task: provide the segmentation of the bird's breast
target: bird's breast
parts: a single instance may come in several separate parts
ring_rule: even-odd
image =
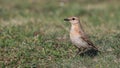
[[[82,45],[82,47],[86,47],[87,45],[87,43],[81,38],[81,34],[74,31],[70,31],[70,37],[71,41],[76,47],[80,48]]]

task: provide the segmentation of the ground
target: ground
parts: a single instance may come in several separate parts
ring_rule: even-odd
[[[40,68],[120,68],[120,15],[120,1],[118,0],[65,0],[11,0],[0,0],[0,68],[11,68],[15,67],[22,68],[31,68],[35,67]],[[99,54],[93,58],[86,56],[82,57],[78,56],[74,58],[75,52],[76,54],[76,49],[72,43],[70,42],[69,35],[70,23],[68,22],[64,22],[63,19],[71,16],[75,16],[79,17],[80,20],[85,31],[89,36],[93,43],[98,47],[101,52],[101,54]]]

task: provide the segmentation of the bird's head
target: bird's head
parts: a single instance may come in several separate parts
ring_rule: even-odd
[[[76,24],[79,23],[79,19],[76,17],[68,17],[70,18],[65,18],[64,21],[68,21],[72,24]]]

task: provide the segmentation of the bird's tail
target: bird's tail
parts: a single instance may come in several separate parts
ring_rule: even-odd
[[[93,45],[93,49],[98,52],[101,52],[98,47],[94,46]]]

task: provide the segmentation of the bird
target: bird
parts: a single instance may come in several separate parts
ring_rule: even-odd
[[[64,21],[67,21],[71,23],[70,34],[70,39],[71,41],[75,46],[78,50],[75,56],[80,55],[87,54],[91,56],[96,55],[97,54],[99,50],[98,49],[92,42],[85,33],[85,31],[84,31],[80,21],[78,17],[68,17],[70,18],[65,18]]]

